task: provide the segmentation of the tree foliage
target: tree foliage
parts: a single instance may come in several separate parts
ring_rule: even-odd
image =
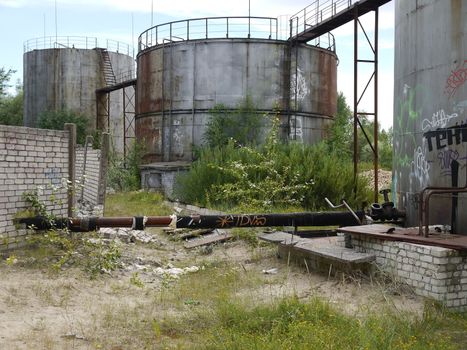
[[[60,110],[56,111],[49,111],[43,112],[39,115],[38,126],[39,128],[59,130],[64,130],[64,123],[72,123],[76,124],[77,130],[77,143],[81,144],[85,144],[86,133],[89,122],[89,118],[84,115],[68,110]]]
[[[349,159],[352,157],[353,147],[352,149],[353,137],[353,114],[346,101],[346,99],[342,92],[338,93],[337,106],[337,112],[333,122],[329,128],[326,143],[330,150],[334,151]]]
[[[7,93],[7,88],[11,86],[12,85],[8,85],[8,83],[11,77],[11,75],[15,73],[15,71],[10,69],[6,70],[3,66],[0,69],[0,98],[6,97]]]
[[[338,152],[343,157],[350,159],[353,157],[353,113],[348,105],[344,95],[341,91],[338,96],[337,105],[337,113],[333,123],[328,130],[328,137],[325,143],[331,151]],[[369,163],[373,162],[373,151],[364,134],[362,127],[372,144],[374,143],[374,122],[364,115],[358,115],[362,128],[359,127],[357,138],[358,142],[357,146],[358,158],[360,162]],[[388,169],[392,169],[392,128],[386,131],[379,128],[378,133],[378,143],[379,165],[383,168]]]
[[[21,85],[18,83],[16,87],[16,94],[12,95],[7,93],[7,89],[12,86],[8,84],[12,74],[16,71],[10,70],[5,70],[4,68],[0,68],[0,124],[9,125],[23,125],[23,93]]]

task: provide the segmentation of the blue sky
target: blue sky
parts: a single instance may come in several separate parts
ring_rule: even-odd
[[[136,45],[138,35],[151,26],[152,21],[154,25],[175,20],[201,17],[222,16],[248,16],[249,0],[228,1],[210,0],[191,1],[187,0],[170,1],[152,0],[6,0],[0,0],[0,66],[17,70],[13,80],[22,79],[22,65],[23,43],[31,38],[56,35],[56,28],[58,36],[85,36],[116,40]],[[386,129],[392,125],[393,109],[393,92],[394,4],[391,2],[380,8],[379,53],[379,117],[382,127]],[[338,75],[338,90],[344,92],[350,105],[353,101],[353,22],[332,31],[336,38],[337,53],[339,58]],[[251,16],[277,17],[281,15],[292,15],[311,4],[315,0],[250,0]],[[373,14],[371,13],[361,18],[362,23],[370,36],[373,34]],[[360,35],[359,48],[363,59],[368,51],[364,37]],[[361,102],[361,110],[373,111],[371,98]],[[369,77],[373,68],[362,66],[361,75]],[[361,90],[367,81],[362,79]],[[55,8],[57,12],[57,20],[55,23]]]

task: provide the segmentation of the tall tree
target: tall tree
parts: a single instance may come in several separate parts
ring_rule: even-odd
[[[3,66],[0,69],[0,99],[6,96],[7,94],[7,88],[11,86],[12,85],[8,85],[9,79],[10,81],[11,75],[16,72],[15,71],[10,69],[6,70]]]
[[[23,92],[21,84],[18,82],[16,86],[16,92],[13,96],[7,92],[7,89],[12,86],[8,84],[11,76],[15,71],[11,70],[12,69],[7,70],[1,66],[0,71],[0,124],[11,125],[23,125]]]
[[[352,112],[346,101],[346,99],[343,93],[339,92],[337,100],[337,112],[333,122],[329,128],[326,143],[331,151],[337,152],[344,157],[350,158],[352,154]]]

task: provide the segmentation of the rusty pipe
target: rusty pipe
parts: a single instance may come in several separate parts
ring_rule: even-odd
[[[432,187],[425,192],[429,192],[426,195],[426,200],[423,199],[423,193],[421,199],[421,207],[423,204],[423,208],[419,209],[422,211],[422,216],[420,219],[419,234],[428,237],[429,229],[429,201],[432,195],[441,194],[450,194],[452,195],[460,193],[467,193],[467,186],[460,188],[450,188],[448,187],[432,189]],[[424,231],[423,229],[424,226]]]
[[[235,215],[211,215],[173,216],[147,217],[143,216],[137,217],[94,217],[72,218],[61,218],[57,219],[52,223],[43,217],[27,218],[18,219],[17,222],[36,229],[67,228],[73,231],[79,231],[83,232],[92,231],[102,227],[126,227],[138,230],[142,230],[146,227],[161,227],[188,228],[194,229],[203,228],[222,228],[226,229],[238,227],[311,226],[354,226],[360,224],[351,213],[345,212],[312,212],[309,213],[267,214]],[[357,211],[355,214],[360,221],[364,216],[363,211]]]
[[[428,237],[429,231],[429,201],[432,195],[441,194],[450,194],[454,196],[459,193],[467,193],[467,171],[466,173],[466,184],[462,187],[435,187],[433,186],[424,188],[421,192],[420,196],[419,211],[419,235],[424,235],[422,236]],[[458,168],[453,167],[451,171],[457,171]],[[457,161],[456,163],[457,167],[458,167]]]

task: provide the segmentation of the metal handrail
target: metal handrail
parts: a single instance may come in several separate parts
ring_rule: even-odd
[[[27,40],[24,44],[24,53],[37,49],[64,48],[90,49],[97,48],[106,48],[108,51],[126,54],[130,56],[134,56],[134,49],[131,45],[111,39],[99,40],[95,37],[71,36],[51,36],[47,37],[40,37]]]
[[[122,72],[121,72],[115,76],[117,84],[131,80],[136,79],[136,72],[134,69],[126,71]]]
[[[209,17],[189,19],[170,22],[154,26],[141,33],[138,39],[138,52],[158,45],[162,45],[165,39],[170,41],[185,40],[211,39],[228,38],[244,38],[267,39],[278,40],[278,22],[277,18],[265,17],[256,17],[235,16],[231,17]]]
[[[340,12],[349,8],[359,0],[315,0],[314,2],[292,16],[291,17],[291,29],[290,36],[292,37],[294,33],[297,34],[304,31],[309,27],[314,26],[325,20],[334,16]],[[294,22],[292,26],[292,21]]]

